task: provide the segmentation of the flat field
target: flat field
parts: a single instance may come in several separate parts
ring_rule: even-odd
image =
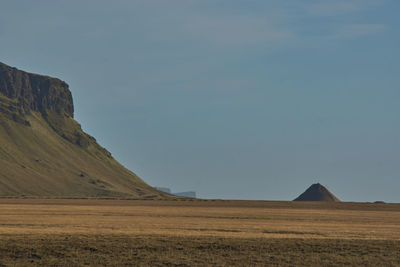
[[[0,266],[266,266],[400,266],[400,204],[289,202],[259,201],[185,200],[117,200],[95,199],[12,199],[2,198],[0,202]]]

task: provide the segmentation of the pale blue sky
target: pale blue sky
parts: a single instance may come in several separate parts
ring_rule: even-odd
[[[399,20],[400,0],[302,0],[280,1],[254,0],[139,0],[79,0],[59,1],[49,0],[0,0],[0,61],[24,70],[58,77],[69,83],[75,102],[76,118],[87,132],[91,134],[121,162],[151,185],[169,187],[174,191],[195,190],[201,198],[292,200],[314,182],[323,183],[343,201],[383,201],[400,202],[400,67],[400,25]]]

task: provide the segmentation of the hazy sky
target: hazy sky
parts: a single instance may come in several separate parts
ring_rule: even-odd
[[[343,201],[385,201],[400,202],[400,0],[290,0],[286,1],[264,0],[78,0],[0,0],[0,61],[23,70],[57,77],[67,82],[73,94],[77,119],[88,133],[93,135],[121,162],[151,185],[169,187],[174,191],[196,190],[199,197],[212,198],[290,200],[296,197],[315,181],[325,185]]]

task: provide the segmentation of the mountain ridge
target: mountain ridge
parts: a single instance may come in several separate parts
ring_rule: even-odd
[[[111,153],[97,143],[96,139],[83,131],[80,124],[74,120],[74,108],[72,96],[67,83],[59,79],[48,76],[24,72],[0,62],[0,196],[20,196],[97,197],[148,198],[167,198],[171,196],[148,185],[134,173],[126,169],[112,157]]]

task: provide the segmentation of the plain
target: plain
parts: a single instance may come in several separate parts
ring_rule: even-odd
[[[267,201],[189,200],[123,200],[101,199],[25,199],[3,198],[0,202],[0,263],[4,266],[151,266],[269,266],[400,266],[400,204],[368,203],[279,202]]]

